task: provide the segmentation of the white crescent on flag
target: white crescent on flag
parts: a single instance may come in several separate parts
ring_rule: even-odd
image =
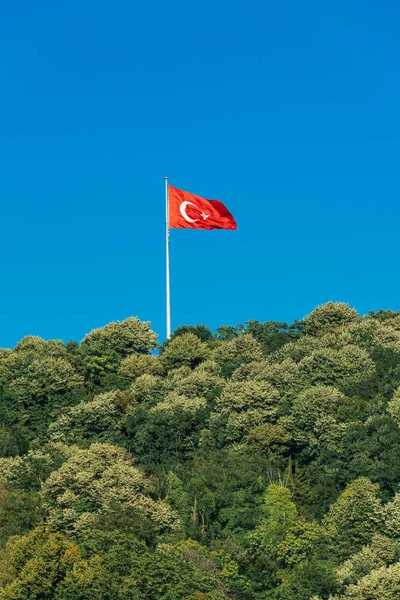
[[[191,205],[197,208],[196,205],[191,202],[187,201],[185,201],[181,203],[180,208],[180,212],[184,219],[190,223],[193,223],[197,221],[197,219],[193,219],[188,216],[186,212],[186,207],[189,205]]]

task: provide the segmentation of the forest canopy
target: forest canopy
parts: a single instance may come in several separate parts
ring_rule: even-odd
[[[161,346],[149,323],[132,317],[90,332],[80,343],[25,337],[12,349],[0,349],[0,600],[392,600],[400,596],[400,312],[384,310],[361,316],[347,304],[328,302],[295,323],[250,321],[236,326],[223,325],[214,332],[204,325],[182,325]]]

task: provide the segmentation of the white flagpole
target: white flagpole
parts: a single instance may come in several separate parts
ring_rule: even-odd
[[[166,175],[165,180],[166,209],[166,335],[167,339],[170,339],[171,333],[171,318],[170,295],[170,276],[169,253],[169,209],[168,186],[168,178]]]

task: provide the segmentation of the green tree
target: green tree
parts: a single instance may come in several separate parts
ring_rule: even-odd
[[[317,449],[323,447],[338,447],[346,432],[346,426],[345,422],[347,415],[346,406],[347,400],[345,395],[334,387],[318,385],[304,390],[295,397],[290,408],[290,415],[281,419],[280,424],[287,429],[298,443],[309,445],[311,449]]]
[[[268,353],[274,352],[287,343],[298,337],[298,328],[300,324],[295,322],[292,327],[284,322],[278,322],[272,321],[260,322],[256,320],[247,320],[245,332],[251,335],[266,348]]]
[[[383,525],[383,508],[378,496],[379,486],[366,478],[359,478],[349,484],[336,501],[331,505],[324,521],[326,527],[333,540],[337,554],[342,558],[346,558],[357,551],[364,545],[370,542],[374,534],[380,531]]]
[[[291,570],[280,573],[282,580],[271,595],[274,600],[304,600],[314,600],[318,597],[311,598],[311,594],[320,593],[322,598],[333,597],[329,594],[336,589],[333,567],[329,562],[319,560],[316,558],[309,561],[305,561],[297,565]]]
[[[391,401],[389,402],[388,406],[388,410],[398,426],[400,426],[400,387],[396,389],[396,390]]]
[[[184,482],[174,473],[170,471],[167,477],[167,492],[165,500],[174,508],[181,520],[187,527],[192,516],[193,504],[193,500],[189,493],[185,489]]]
[[[200,431],[204,424],[207,404],[205,398],[197,397],[189,398],[170,391],[165,399],[149,409],[143,423],[138,429],[135,437],[134,448],[139,452],[141,456],[146,455],[151,461],[162,461],[164,453],[183,454],[193,450],[197,445]]]
[[[153,355],[139,354],[130,354],[122,360],[118,372],[118,374],[130,381],[132,381],[144,374],[157,375],[163,375],[163,367],[158,357]]]
[[[319,335],[336,329],[341,326],[358,321],[360,317],[358,315],[357,311],[351,308],[348,304],[340,302],[328,302],[325,304],[317,307],[308,315],[304,319],[304,333],[312,335]]]
[[[276,418],[280,397],[279,393],[268,381],[243,381],[233,382],[227,383],[220,396],[215,401],[215,410],[210,419],[210,426],[215,435],[222,440],[233,441],[241,440],[253,428],[267,422],[273,422]]]
[[[9,537],[26,533],[40,522],[42,515],[41,504],[39,494],[35,491],[26,491],[22,489],[14,489],[12,486],[8,487],[4,484],[0,486],[0,546],[6,543]]]
[[[155,600],[171,600],[175,598],[183,598],[193,594],[197,597],[215,598],[215,600],[222,600],[228,596],[230,586],[239,586],[242,582],[238,572],[238,567],[232,559],[210,551],[195,541],[187,540],[172,544],[159,544],[153,551],[129,533],[116,530],[108,531],[92,530],[83,532],[79,539],[79,545],[84,556],[88,559],[93,556],[100,556],[109,576],[109,587],[117,592],[115,597],[124,600],[128,598],[144,600],[151,598]]]
[[[55,421],[50,424],[49,429],[49,433],[52,440],[56,442],[69,443],[77,443],[84,440],[91,441],[95,441],[118,440],[121,426],[120,420],[122,415],[121,392],[105,392],[107,393],[97,395],[93,400],[81,403],[68,409]]]
[[[185,333],[173,339],[168,345],[162,353],[160,357],[161,362],[165,369],[169,370],[183,366],[194,368],[211,355],[208,345],[200,340],[194,333]]]
[[[316,350],[301,360],[299,364],[299,371],[304,387],[315,385],[332,385],[351,395],[365,391],[369,395],[375,373],[375,367],[374,363],[365,350],[355,346],[349,345],[339,350],[329,348]]]
[[[170,339],[165,342],[163,346],[164,348],[168,346],[174,339],[185,334],[189,333],[193,334],[197,337],[203,342],[208,342],[213,339],[213,335],[211,329],[202,324],[199,325],[183,325],[176,328],[172,333]]]
[[[42,494],[47,515],[47,520],[52,530],[63,532],[77,532],[95,526],[101,518],[114,515],[131,514],[145,522],[149,522],[155,531],[166,532],[179,529],[179,521],[176,515],[166,503],[160,500],[155,500],[151,497],[152,487],[151,481],[135,466],[131,457],[126,450],[106,443],[94,443],[88,449],[76,450],[71,456],[58,470],[53,472],[43,484]]]
[[[400,493],[396,493],[390,502],[385,505],[384,510],[385,523],[384,530],[391,537],[400,540]]]
[[[236,326],[221,326],[216,329],[215,338],[217,340],[224,341],[228,341],[232,340],[243,332],[244,327],[241,323]]]
[[[136,379],[130,386],[130,403],[134,409],[138,405],[145,405],[149,407],[154,405],[165,397],[166,390],[164,380],[159,376],[144,374]]]
[[[193,459],[193,466],[188,471],[184,480],[186,484],[185,488],[193,500],[190,534],[205,543],[212,539],[217,540],[228,539],[234,544],[246,544],[248,531],[253,529],[261,514],[261,505],[263,501],[263,494],[268,483],[268,472],[270,465],[268,458],[261,454],[247,451],[245,446],[235,446],[217,450],[211,443],[208,448],[205,439]]]
[[[119,377],[117,373],[122,360],[130,354],[147,354],[157,346],[157,335],[150,328],[150,322],[142,322],[137,318],[130,317],[120,322],[113,322],[102,328],[95,329],[84,337],[80,349],[82,368],[89,386],[93,389],[99,388],[103,391],[107,391],[116,387],[123,387],[124,377]]]
[[[265,361],[251,362],[240,366],[233,372],[231,380],[236,381],[268,381],[283,394],[289,395],[298,391],[300,387],[299,370],[298,364],[290,358],[278,363],[272,363]]]
[[[219,396],[226,382],[221,378],[203,369],[203,364],[192,371],[191,370],[175,369],[171,372],[165,380],[165,385],[168,391],[175,392],[180,395],[184,395],[190,398],[197,397],[202,397],[206,398],[208,402],[212,402],[215,398]]]
[[[0,459],[0,485],[3,484],[9,488],[14,490],[39,491],[42,482],[49,476],[51,472],[59,468],[77,449],[73,446],[68,446],[64,444],[51,442],[45,443],[41,440],[35,440],[35,446],[24,455]]]
[[[0,425],[0,457],[10,457],[15,456],[21,453],[26,452],[27,448],[27,444],[23,437],[23,433],[20,426],[6,427],[4,425]]]
[[[383,375],[379,383],[379,392],[383,394],[387,399],[391,399],[393,395],[397,388],[400,388],[400,364],[394,367],[390,367]]]
[[[346,343],[352,344],[360,347],[366,350],[372,354],[377,353],[384,348],[400,351],[400,332],[390,326],[390,321],[388,324],[372,319],[364,318],[350,325],[342,330],[341,336]]]
[[[352,556],[337,568],[337,579],[343,590],[345,586],[357,583],[361,578],[366,576],[374,570],[383,566],[387,566],[399,560],[400,547],[399,542],[379,534],[375,534],[372,538],[370,545],[363,546],[361,550]]]
[[[356,584],[350,584],[346,589],[343,595],[335,596],[333,600],[393,600],[399,597],[400,593],[400,561],[395,564],[378,568],[359,580]]]
[[[228,341],[218,343],[213,351],[213,358],[220,367],[220,372],[223,377],[229,378],[232,374],[240,365],[256,361],[261,361],[265,355],[264,347],[249,334],[242,334],[234,337]]]
[[[66,350],[62,343],[57,341],[45,342],[39,338],[29,337],[23,339],[13,351],[9,351],[0,356],[0,388],[2,392],[2,401],[0,405],[0,415],[4,423],[15,429],[27,440],[37,436],[45,434],[47,425],[55,411],[79,401],[84,395],[83,379],[67,359]],[[23,439],[18,442],[21,448],[26,448],[26,441]]]
[[[359,322],[351,325],[343,331],[342,335],[343,341],[347,344],[354,344],[366,350],[374,360],[378,376],[381,380],[391,368],[395,368],[399,365],[400,359],[400,332],[390,325],[394,320],[383,323],[375,319],[365,318]]]
[[[276,574],[278,567],[278,558],[279,546],[283,541],[288,533],[298,522],[300,518],[295,504],[291,498],[292,494],[289,489],[280,485],[272,484],[267,487],[264,499],[263,516],[256,528],[249,535],[249,540],[250,548],[249,552],[252,565],[253,576],[259,579],[266,576],[269,581],[269,587],[273,587],[276,583]]]
[[[156,347],[157,340],[157,336],[150,328],[150,322],[141,322],[138,318],[130,317],[122,321],[110,323],[102,328],[95,329],[85,336],[81,344],[84,349],[90,348],[95,350],[101,354],[103,351],[113,351],[117,353],[122,357],[135,352],[140,353],[147,353]]]
[[[101,593],[101,589],[107,589],[107,581],[100,557],[95,557],[87,561],[82,561],[78,546],[60,534],[49,532],[40,526],[23,537],[11,540],[8,552],[11,565],[11,579],[0,592],[0,600],[58,600],[70,598],[71,596],[63,595],[61,591],[64,583],[70,578],[78,578],[82,586],[80,594],[71,598],[89,599],[111,600],[110,596]]]
[[[354,405],[354,421],[348,424],[346,428],[346,434],[342,442],[342,450],[339,461],[330,467],[340,474],[340,478],[336,480],[339,485],[357,478],[361,476],[365,476],[375,483],[379,483],[382,497],[388,500],[397,491],[399,482],[398,471],[398,466],[400,459],[400,439],[398,427],[393,419],[387,412],[385,407],[378,398],[374,398],[369,407],[373,414],[367,410],[365,414],[359,412],[357,404]]]

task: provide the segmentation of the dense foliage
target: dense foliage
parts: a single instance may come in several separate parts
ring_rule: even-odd
[[[308,600],[392,600],[400,596],[400,313],[382,311],[362,317],[345,303],[327,303],[293,324],[251,321],[244,325],[220,327],[214,334],[205,326],[181,326],[160,348],[149,324],[130,318],[90,332],[80,344],[26,337],[12,350],[0,349],[0,600]]]

